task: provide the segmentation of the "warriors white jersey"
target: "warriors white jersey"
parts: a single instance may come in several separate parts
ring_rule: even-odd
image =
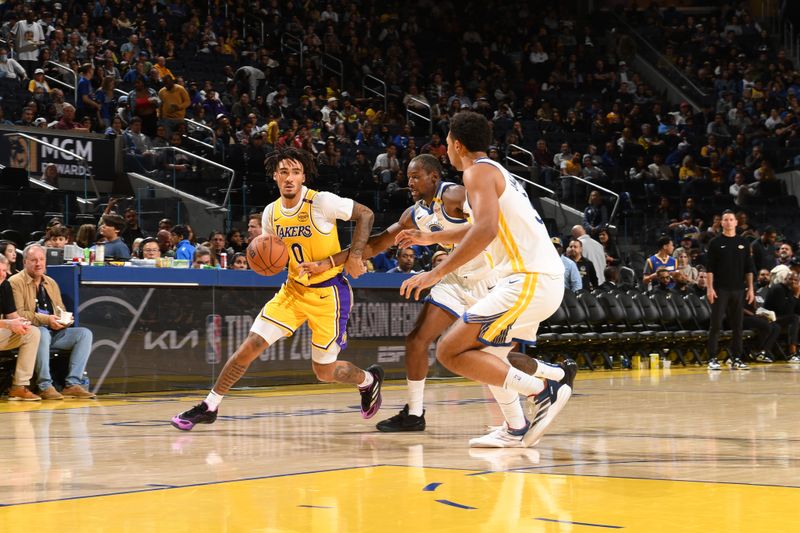
[[[499,222],[498,235],[489,245],[487,249],[494,263],[493,270],[501,277],[516,273],[539,273],[564,276],[564,265],[555,249],[542,219],[531,204],[527,194],[517,181],[499,164],[487,158],[480,158],[474,163],[492,165],[501,172],[505,181],[505,188],[499,199]],[[467,196],[464,209],[472,222],[472,213]]]
[[[426,205],[422,199],[417,202],[412,207],[411,217],[416,227],[422,232],[435,232],[454,229],[467,222],[467,220],[449,216],[445,210],[442,198],[445,191],[456,184],[448,182],[440,182],[435,193],[430,205]],[[489,261],[485,254],[480,254],[456,270],[456,274],[461,277],[472,278],[487,275],[490,271]]]

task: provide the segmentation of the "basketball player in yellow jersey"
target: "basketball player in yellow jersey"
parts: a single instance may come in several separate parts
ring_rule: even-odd
[[[504,168],[486,156],[491,135],[488,121],[480,113],[458,112],[451,120],[447,142],[449,159],[456,169],[462,171],[466,195],[464,212],[471,224],[459,239],[459,244],[447,258],[431,271],[408,279],[401,285],[401,294],[418,298],[421,290],[436,284],[445,276],[486,250],[493,259],[497,282],[485,296],[466,310],[462,317],[440,341],[437,347],[437,358],[448,369],[470,379],[525,395],[532,406],[533,420],[524,429],[513,431],[503,428],[505,440],[517,439],[526,446],[534,444],[570,397],[577,366],[574,361],[567,360],[559,366],[539,365],[537,375],[530,375],[510,365],[505,357],[515,341],[534,341],[539,323],[549,317],[559,306],[563,297],[563,264],[552,246],[545,226],[524,191]]]
[[[255,321],[247,338],[227,362],[205,401],[172,418],[172,425],[181,430],[190,430],[198,423],[214,423],[222,398],[239,380],[252,362],[269,346],[284,337],[290,336],[307,320],[312,333],[312,367],[318,379],[325,382],[351,383],[358,386],[361,394],[361,414],[365,419],[376,415],[381,403],[382,368],[374,364],[364,371],[346,361],[337,361],[338,353],[347,346],[346,326],[352,305],[352,290],[342,272],[343,267],[335,265],[310,277],[301,274],[297,266],[306,260],[323,259],[340,251],[336,220],[355,220],[352,244],[343,268],[356,277],[365,271],[362,255],[374,218],[371,210],[360,204],[327,192],[316,192],[304,186],[306,174],[313,175],[316,168],[314,160],[308,152],[291,148],[276,151],[266,160],[266,172],[277,182],[281,197],[266,208],[262,220],[263,230],[276,235],[283,240],[289,251],[289,270],[287,280],[276,295],[265,306]]]

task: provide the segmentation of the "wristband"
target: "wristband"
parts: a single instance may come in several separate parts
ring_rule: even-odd
[[[331,264],[331,268],[336,268],[335,260],[334,260],[333,256],[329,256],[329,259]]]

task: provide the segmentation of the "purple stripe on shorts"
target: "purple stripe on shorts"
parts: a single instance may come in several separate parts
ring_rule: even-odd
[[[352,306],[351,290],[348,282],[346,278],[337,276],[332,286],[336,292],[339,303],[339,309],[338,324],[339,334],[335,340],[338,346],[343,350],[347,347],[347,337],[346,332],[347,324]]]

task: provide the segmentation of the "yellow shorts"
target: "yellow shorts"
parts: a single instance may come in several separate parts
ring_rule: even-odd
[[[329,280],[310,286],[305,286],[289,279],[279,291],[264,307],[254,322],[251,331],[259,335],[272,344],[284,336],[290,336],[307,320],[312,333],[312,360],[320,364],[327,364],[335,361],[338,353],[347,346],[346,328],[353,300],[352,290],[346,278],[340,274]]]

